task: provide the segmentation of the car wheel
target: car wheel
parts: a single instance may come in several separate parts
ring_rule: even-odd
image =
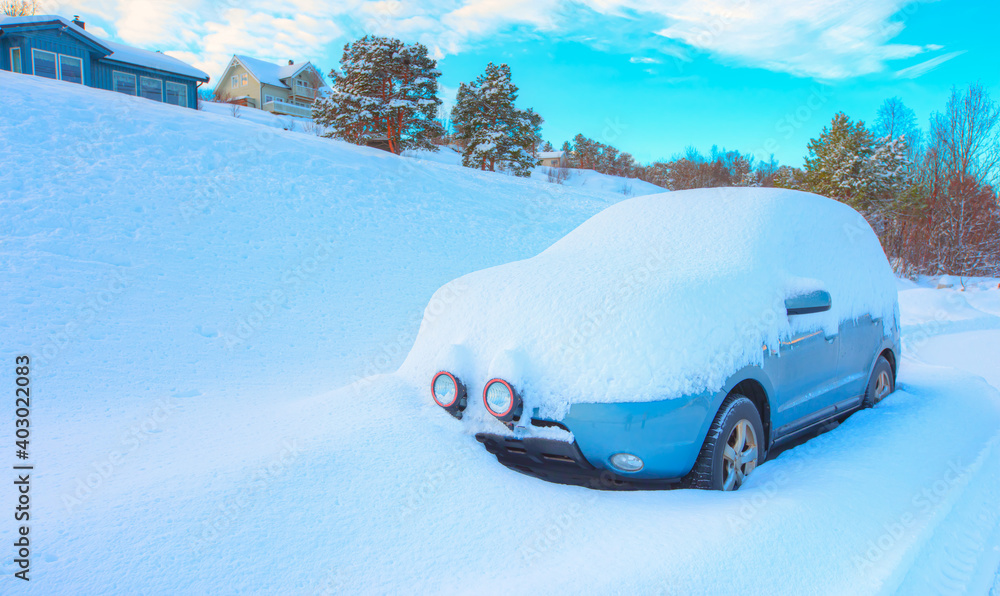
[[[735,394],[726,397],[709,431],[694,467],[685,479],[685,485],[691,488],[718,490],[736,490],[743,484],[746,478],[762,461],[765,450],[763,429],[759,413],[753,402],[743,395]]]
[[[894,378],[892,366],[884,356],[879,356],[871,376],[864,396],[863,407],[872,407],[894,391]]]

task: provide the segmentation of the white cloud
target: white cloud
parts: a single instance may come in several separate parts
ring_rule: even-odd
[[[935,69],[944,63],[956,57],[965,53],[965,51],[955,51],[939,56],[900,70],[895,73],[896,78],[915,79]]]
[[[106,38],[110,37],[108,32],[98,25],[94,24],[87,24],[86,27],[87,31],[97,36],[102,38]]]
[[[142,46],[154,46],[175,41],[177,31],[186,29],[196,18],[196,14],[200,7],[200,0],[119,0],[114,21],[118,36],[127,43]]]
[[[363,0],[340,2],[335,10],[322,0],[80,0],[72,6],[55,5],[53,12],[79,14],[104,21],[113,28],[116,37],[127,43],[149,49],[159,50],[182,59],[207,72],[213,79],[217,78],[233,54],[242,53],[277,62],[289,59],[314,61],[326,55],[329,43],[344,35],[344,31],[338,23],[347,11],[357,8]],[[99,35],[107,33],[92,23],[88,28]],[[332,64],[318,64],[321,70],[328,71]]]
[[[912,57],[929,49],[925,46],[900,44],[891,42],[903,29],[906,23],[901,19],[921,5],[919,0],[771,0],[764,2],[749,0],[580,0],[558,5],[564,10],[569,6],[583,7],[601,14],[608,19],[639,19],[650,24],[650,32],[732,63],[822,79],[846,78],[884,71],[888,61]],[[572,27],[572,18],[559,19],[560,11],[550,2],[504,2],[500,0],[464,0],[461,8],[448,14],[478,15],[470,27],[454,32],[471,36],[495,30],[506,24],[529,22],[549,30],[564,30]]]
[[[887,71],[891,62],[942,49],[937,45],[912,45],[893,42],[905,26],[905,17],[921,5],[920,0],[596,0],[428,0],[420,2],[397,0],[344,0],[333,4],[323,0],[78,0],[60,12],[93,16],[116,30],[117,35],[126,42],[153,49],[195,54],[199,65],[215,76],[233,53],[248,53],[267,59],[310,59],[330,53],[329,45],[368,34],[391,35],[425,43],[436,57],[452,54],[515,26],[536,30],[557,38],[590,39],[598,49],[623,50],[624,39],[609,34],[627,24],[628,42],[662,41],[641,46],[685,61],[690,51],[704,52],[719,61],[822,79],[846,78]],[[652,64],[653,57],[634,57],[633,63]]]
[[[661,61],[655,58],[647,57],[636,57],[634,56],[630,58],[630,63],[641,64],[659,64]]]
[[[746,66],[761,67],[800,76],[834,79],[870,74],[885,70],[887,61],[910,57],[925,51],[921,46],[898,44],[890,42],[904,28],[904,23],[894,18],[911,0],[776,0],[766,3],[751,3],[746,0],[683,0],[661,4],[661,13],[671,24],[656,32],[662,36],[676,40],[725,60]]]

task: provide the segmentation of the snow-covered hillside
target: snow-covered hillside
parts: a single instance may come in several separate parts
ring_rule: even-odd
[[[250,118],[188,110],[47,80],[0,73],[0,94],[7,107],[2,130],[7,158],[0,172],[7,254],[15,256],[6,281],[24,292],[9,320],[20,336],[5,348],[51,354],[52,372],[72,387],[85,380],[92,389],[116,387],[125,395],[155,390],[184,394],[204,391],[207,380],[239,379],[264,389],[313,391],[344,385],[357,376],[395,371],[415,337],[421,313],[434,290],[457,275],[531,255],[622,196],[403,159],[384,152],[256,124]],[[144,381],[118,374],[122,366],[147,371]],[[83,378],[67,378],[67,364],[90,372]],[[243,396],[230,382],[211,389]],[[139,336],[133,333],[137,319],[148,321]],[[103,394],[90,390],[76,400],[95,399]],[[95,315],[80,308],[97,300]],[[103,304],[105,288],[119,289]]]
[[[642,180],[602,174],[593,170],[575,169],[565,169],[564,174],[566,178],[556,183],[556,169],[540,166],[536,166],[531,173],[531,179],[567,186],[582,188],[586,190],[607,192],[628,197],[645,195],[665,192],[667,190]],[[406,152],[405,155],[422,160],[461,167],[461,154],[449,147],[442,147],[436,152],[414,151]]]
[[[32,582],[15,581],[11,550],[4,551],[0,592],[34,594],[346,594],[543,592],[549,594],[795,593],[984,593],[994,584],[1000,559],[1000,395],[1000,293],[994,280],[979,280],[965,291],[901,283],[905,357],[896,393],[830,431],[761,465],[737,494],[690,491],[612,493],[548,484],[501,467],[418,387],[393,374],[412,344],[433,290],[464,273],[535,255],[623,194],[521,179],[392,155],[214,113],[188,110],[63,83],[0,72],[0,236],[3,278],[3,383],[14,387],[13,357],[32,354]],[[13,424],[10,416],[0,422],[5,467],[12,464]],[[16,501],[9,471],[0,484],[0,503]],[[14,525],[0,522],[0,543],[12,545]]]
[[[317,126],[311,119],[285,115],[281,115],[252,108],[211,101],[202,101],[199,109],[206,112],[243,120],[270,127],[294,132],[296,131],[316,135],[318,130]]]

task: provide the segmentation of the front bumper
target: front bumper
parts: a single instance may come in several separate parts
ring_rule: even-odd
[[[605,469],[597,468],[588,462],[575,442],[567,442],[533,437],[515,438],[480,432],[476,437],[491,454],[495,455],[500,463],[513,470],[544,480],[556,483],[581,486],[602,490],[648,490],[680,487],[680,479],[647,479],[625,478]]]

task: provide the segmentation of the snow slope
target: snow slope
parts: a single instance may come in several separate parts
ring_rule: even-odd
[[[670,492],[602,493],[540,482],[501,467],[418,387],[393,373],[415,337],[423,309],[437,287],[463,273],[535,255],[619,196],[410,160],[236,119],[0,71],[0,263],[4,288],[0,322],[4,363],[21,353],[32,354],[32,582],[15,581],[10,549],[0,559],[0,592],[31,594],[284,594],[509,593],[586,594],[749,593],[985,593],[996,575],[1000,397],[983,379],[996,359],[972,357],[996,349],[995,336],[954,336],[947,325],[927,330],[923,347],[901,363],[900,390],[876,407],[759,467],[739,493]],[[962,295],[970,307],[996,318],[998,291],[982,289]],[[901,291],[909,337],[937,311],[914,311]],[[0,424],[5,467],[12,461],[9,415]],[[15,502],[10,470],[0,483],[0,503]],[[5,513],[0,543],[13,543],[13,526]],[[989,333],[988,316],[961,333]],[[1,382],[12,388],[14,370],[7,364]]]
[[[557,184],[564,186],[582,188],[586,190],[611,193],[627,197],[640,196],[665,192],[665,189],[639,179],[627,178],[599,173],[593,170],[575,169],[567,169],[565,174],[569,177]],[[461,167],[461,154],[450,147],[440,147],[438,152],[415,151],[404,152],[404,155],[422,160]],[[532,179],[554,184],[550,179],[550,172],[551,168],[539,166],[533,169],[531,175]]]
[[[74,402],[113,397],[114,404],[153,394],[226,393],[230,399],[246,399],[242,387],[249,385],[266,391],[315,391],[347,384],[357,377],[394,371],[412,344],[423,309],[437,287],[459,275],[535,253],[620,196],[401,159],[385,152],[259,125],[246,118],[195,111],[68,84],[0,72],[0,96],[7,110],[0,129],[6,156],[0,174],[5,282],[20,290],[0,322],[13,341],[4,345],[4,356],[25,350],[45,356],[39,366],[52,362],[53,390],[75,391]],[[146,371],[141,379],[119,373],[134,368]],[[84,380],[91,391],[76,390]]]
[[[232,104],[207,101],[201,101],[199,110],[224,116],[293,132],[302,132],[308,134],[317,135],[318,127],[311,119],[285,115],[276,114],[262,110],[240,106],[235,111]]]

